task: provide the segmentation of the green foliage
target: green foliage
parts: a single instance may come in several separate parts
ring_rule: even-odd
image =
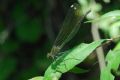
[[[120,32],[120,28],[119,30],[120,26],[120,10],[113,10],[115,11],[111,11],[107,13],[106,13],[98,18],[95,19],[89,22],[96,23],[97,23],[99,27],[104,33],[104,34],[108,33],[106,34],[112,38],[116,38],[113,40],[117,43],[118,43],[114,49],[113,51],[109,51],[109,53],[107,53],[106,60],[107,64],[105,68],[101,70],[101,75],[100,80],[114,80],[115,76],[112,76],[114,75],[110,72],[113,70],[117,71],[118,68],[120,63],[120,58],[119,60],[120,54],[119,55],[120,51],[119,40]]]
[[[0,80],[7,80],[7,79],[14,70],[15,70],[16,66],[16,60],[13,58],[6,58],[8,59],[4,58],[6,59],[0,59]]]
[[[67,72],[73,68],[78,64],[80,63],[90,55],[90,53],[91,53],[99,46],[103,43],[107,41],[107,39],[103,39],[103,40],[93,42],[89,44],[87,44],[83,43],[72,49],[68,51],[62,53],[60,53],[64,55],[62,55],[55,60],[48,68],[46,71],[44,76],[44,80],[57,80],[61,77],[62,73],[63,73]]]
[[[39,77],[35,77],[31,79],[28,80],[43,80],[43,77],[41,76],[37,76]]]
[[[112,51],[109,51],[106,57],[106,60],[107,64],[106,68],[104,68],[101,72],[101,80],[114,80],[114,78],[115,78],[111,72],[112,68],[114,70],[118,70],[120,62],[120,50],[116,50]]]
[[[38,75],[38,71],[37,73],[38,69],[34,66],[31,67],[20,71],[19,70],[19,75],[18,75],[15,77],[19,79],[17,80],[26,80],[30,79],[30,78]]]
[[[101,4],[100,4],[93,0],[78,0],[78,1],[81,6],[81,10],[83,13],[83,15],[86,11],[91,10],[91,13],[87,15],[87,18],[90,19],[96,19],[94,18],[98,17],[98,12],[101,11],[102,7]]]
[[[17,3],[13,10],[11,14],[13,19],[15,22],[15,23],[17,26],[22,24],[26,21],[30,19],[27,18],[29,18],[26,13],[25,10],[25,9],[22,5],[18,4]]]
[[[36,19],[32,19],[34,20],[28,21],[25,23],[16,27],[16,34],[19,39],[26,42],[36,42],[42,34],[42,30],[41,27],[42,27],[41,23],[39,23]]]
[[[119,29],[118,29],[120,24],[119,19],[120,21],[120,10],[113,10],[115,11],[111,11],[107,13],[106,13],[103,15],[95,19],[90,21],[90,22],[97,23],[99,25],[100,29],[104,31],[105,34],[106,32],[109,36],[114,37],[118,36],[119,34]]]
[[[89,35],[90,29],[91,28],[86,26],[92,26],[89,24],[85,24],[81,26],[79,33],[76,38],[75,37],[73,41],[72,39],[72,44],[78,43],[79,45],[60,54],[63,54],[57,58],[50,66],[51,61],[53,61],[46,58],[46,54],[51,45],[50,46],[51,43],[49,39],[53,40],[58,28],[56,28],[63,18],[65,10],[68,10],[69,6],[75,2],[77,1],[75,0],[71,0],[73,1],[67,0],[64,1],[60,0],[56,1],[46,0],[22,0],[24,1],[19,0],[15,1],[9,0],[4,0],[0,2],[0,80],[26,80],[30,78],[32,78],[32,79],[29,80],[43,80],[43,77],[44,77],[45,80],[58,80],[61,76],[63,73],[70,72],[75,73],[81,76],[82,73],[90,72],[92,68],[86,69],[75,66],[83,62],[96,48],[108,40],[106,39],[102,39],[99,41],[93,41],[92,43],[88,44],[82,43],[86,41],[91,43],[92,38],[93,37]],[[115,0],[77,0],[80,5],[80,9],[81,15],[85,14],[88,10],[91,10],[91,13],[87,15],[88,22],[90,22],[94,25],[95,24],[97,24],[102,32],[102,35],[100,31],[101,38],[115,38],[113,44],[115,45],[110,45],[108,46],[113,48],[106,54],[106,58],[107,66],[103,69],[101,70],[100,77],[101,80],[113,80],[116,78],[114,74],[113,76],[112,69],[115,73],[119,72],[118,68],[120,64],[120,58],[119,60],[120,54],[120,38],[119,40],[120,32],[120,8],[119,4],[120,2],[119,0],[113,1]],[[94,77],[90,76],[92,75],[86,75],[93,77],[88,79],[90,80],[99,80],[99,79],[96,74],[92,73]],[[45,72],[44,76],[38,76],[39,75],[43,75],[44,71]],[[105,52],[107,52],[107,50],[105,47]],[[37,76],[39,77],[37,77],[33,78],[31,77]],[[69,42],[67,46],[69,48]],[[75,23],[74,21],[70,24]],[[95,64],[94,61],[92,65]],[[97,68],[96,72],[99,69]],[[95,57],[94,60],[96,60]],[[66,50],[66,45],[65,48]]]
[[[7,40],[5,43],[0,46],[2,52],[7,53],[12,53],[16,51],[19,47],[19,43],[12,40]]]
[[[120,21],[117,21],[111,25],[109,29],[109,33],[110,37],[115,37],[120,35],[120,29],[119,31],[120,25]]]

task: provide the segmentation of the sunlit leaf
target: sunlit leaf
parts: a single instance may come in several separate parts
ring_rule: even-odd
[[[31,79],[28,80],[43,80],[43,77],[42,76],[39,76],[35,77]]]
[[[112,75],[111,70],[113,69],[114,70],[118,70],[118,69],[120,62],[120,50],[116,50],[114,51],[109,51],[106,57],[107,67],[102,70],[101,73],[101,80],[114,80],[115,77]]]
[[[80,63],[89,56],[91,52],[92,52],[99,46],[104,42],[108,40],[104,39],[102,40],[96,41],[89,44],[87,44],[83,43],[72,49],[68,51],[64,52],[64,54],[62,53],[63,55],[57,58],[49,67],[46,71],[45,74],[44,78],[46,79],[44,80],[50,80],[54,78],[57,80],[58,78],[59,80],[59,78],[62,74],[63,73],[64,73],[70,70],[78,64]]]
[[[114,80],[114,79],[109,69],[107,68],[105,68],[101,70],[100,80]]]

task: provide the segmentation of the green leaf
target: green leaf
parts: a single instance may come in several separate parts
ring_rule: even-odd
[[[88,22],[97,22],[98,23],[102,21],[103,22],[105,20],[110,20],[115,21],[116,20],[120,20],[120,10],[113,10],[115,11],[111,11],[107,13],[106,13],[99,17],[93,20],[87,21]]]
[[[115,20],[116,20],[120,19],[120,10],[113,10],[115,11],[111,11],[107,13],[106,13],[99,18],[92,21],[104,21],[102,20],[110,19],[114,21]]]
[[[110,71],[110,69],[108,69],[107,67],[101,70],[100,80],[114,80],[112,75]]]
[[[114,22],[110,27],[109,25],[109,33],[110,37],[113,37],[111,38],[116,37],[120,35],[120,29],[119,31],[120,27],[120,21],[116,21],[118,22]]]
[[[115,22],[120,20],[120,10],[116,10],[112,11],[111,11],[107,13],[106,13],[99,17],[93,20],[87,22],[90,22],[97,23],[100,29],[103,30],[107,35],[109,33],[109,29],[112,23],[116,23]]]
[[[109,51],[106,57],[107,67],[102,70],[101,73],[101,79],[99,80],[114,80],[114,77],[111,73],[112,68],[113,70],[117,70],[119,66],[120,62],[120,50],[116,50],[114,51]]]
[[[44,76],[45,80],[53,80],[53,78],[56,80],[57,80],[61,77],[62,73],[64,73],[70,70],[78,64],[80,63],[90,55],[90,53],[91,53],[99,46],[104,42],[108,40],[106,39],[102,39],[104,40],[95,41],[89,44],[87,44],[83,43],[72,49],[68,51],[64,52],[64,54],[57,58],[49,67],[46,71]]]
[[[35,77],[31,79],[28,80],[43,80],[43,77],[42,76],[39,76]]]
[[[109,51],[108,55],[106,56],[106,60],[108,64],[107,65],[108,67],[116,70],[117,69],[118,69],[120,62],[120,50],[116,50],[114,51]]]

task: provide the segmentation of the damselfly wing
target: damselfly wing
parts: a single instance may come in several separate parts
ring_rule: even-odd
[[[71,5],[70,10],[68,12],[67,16],[66,16],[61,28],[61,29],[54,43],[50,53],[48,53],[47,57],[49,58],[50,57],[54,58],[56,55],[57,54],[58,54],[63,46],[69,41],[73,38],[78,31],[80,27],[80,25],[85,16],[90,12],[88,11],[85,15],[81,15],[80,9],[80,5],[75,3],[76,4]]]

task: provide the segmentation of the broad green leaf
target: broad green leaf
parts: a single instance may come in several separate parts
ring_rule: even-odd
[[[107,63],[107,67],[117,70],[115,69],[118,69],[120,62],[120,50],[116,50],[114,51],[110,51],[106,57],[106,60],[108,64]]]
[[[90,55],[90,53],[91,53],[99,46],[104,42],[108,40],[106,39],[102,39],[104,40],[95,41],[89,44],[87,44],[83,43],[72,49],[68,51],[64,52],[64,54],[59,57],[50,65],[46,71],[44,76],[44,80],[53,80],[53,78],[56,80],[58,80],[62,74],[63,73],[64,73],[70,70],[78,64],[80,63]]]
[[[117,50],[113,51],[109,51],[106,57],[107,67],[102,70],[101,73],[101,79],[99,80],[114,80],[114,76],[111,74],[111,70],[114,69],[114,70],[118,70],[118,69],[120,62],[120,50]]]
[[[35,77],[31,79],[28,80],[43,80],[43,77],[42,76],[39,76]]]

